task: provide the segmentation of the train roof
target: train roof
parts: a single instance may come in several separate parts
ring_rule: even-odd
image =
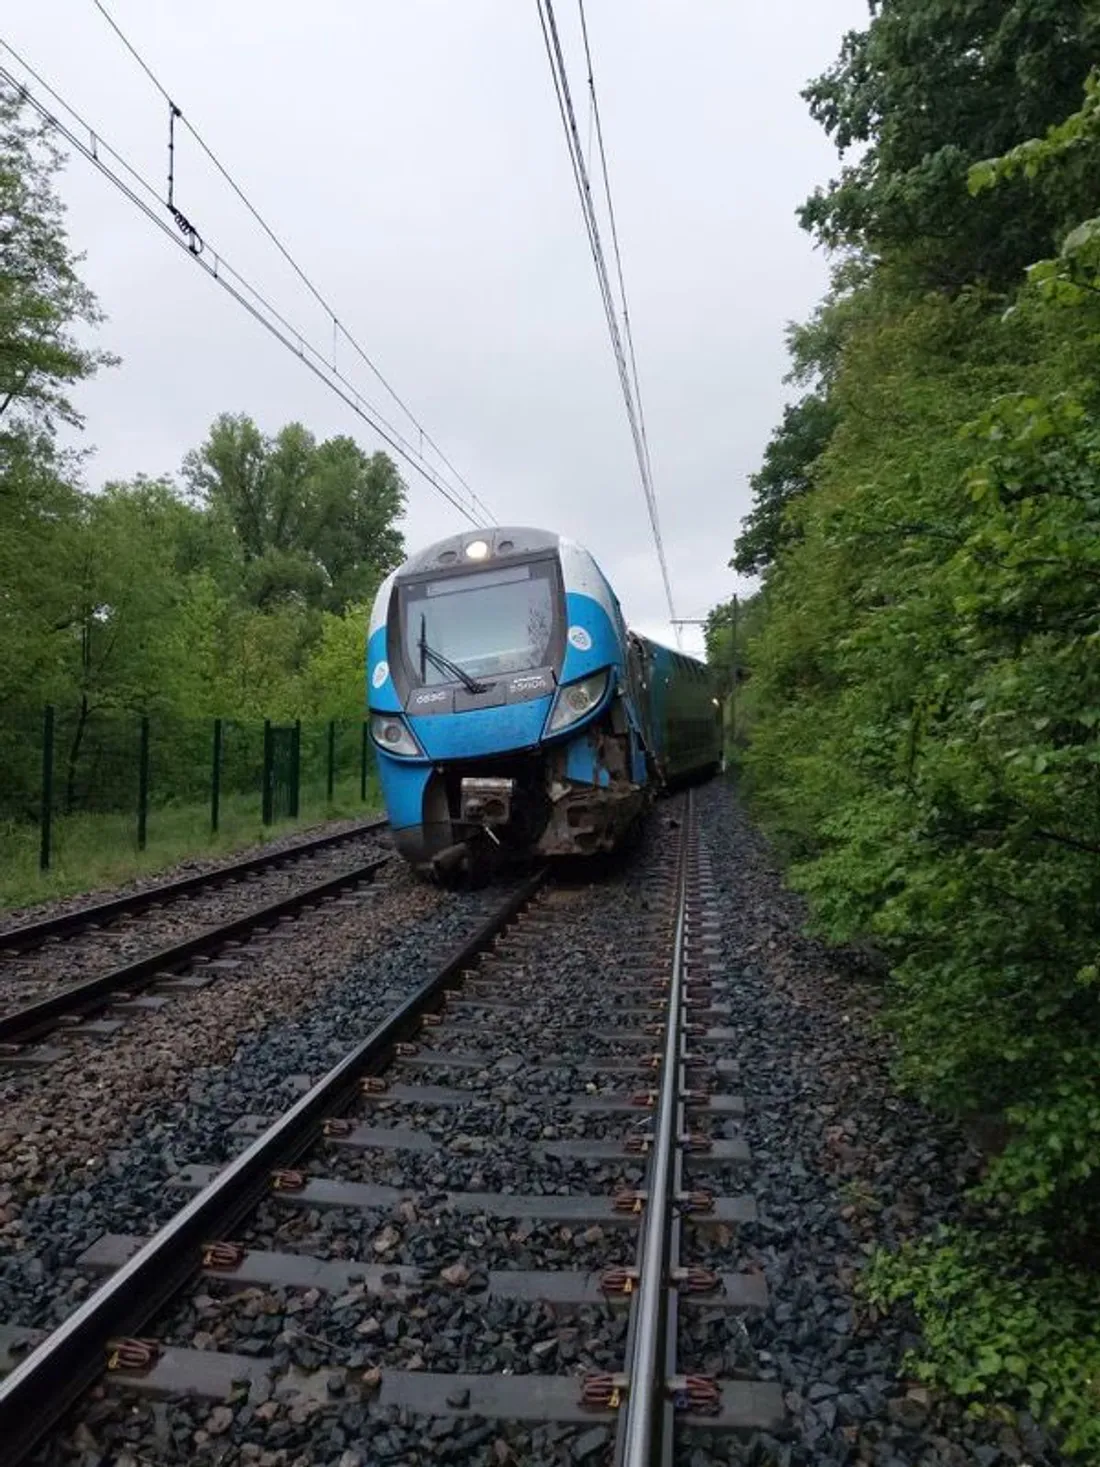
[[[558,533],[527,526],[472,527],[439,540],[414,553],[383,583],[376,601],[371,630],[384,622],[390,588],[395,580],[450,568],[465,563],[485,566],[515,557],[556,550],[568,558],[572,575],[587,583],[584,588],[598,595],[604,591],[617,608],[614,592],[590,552]],[[659,660],[667,659],[682,667],[707,668],[706,662],[636,632],[631,632],[638,641],[647,646]],[[469,556],[468,549],[480,541],[487,547],[483,553]],[[590,579],[594,572],[602,584],[597,587]]]
[[[494,526],[464,531],[435,542],[407,559],[395,573],[400,577],[453,566],[467,560],[483,564],[516,556],[558,549],[562,539],[558,534],[535,528],[518,526]],[[480,541],[488,548],[482,555],[469,556],[468,549]]]
[[[635,631],[630,634],[640,643],[649,648],[658,659],[665,658],[671,659],[676,664],[690,664],[695,667],[710,670],[709,665],[705,660],[669,646],[641,633]]]

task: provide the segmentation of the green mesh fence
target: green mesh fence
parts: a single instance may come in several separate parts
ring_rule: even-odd
[[[194,719],[118,713],[79,707],[58,707],[52,710],[5,708],[0,715],[0,901],[4,900],[7,871],[75,865],[86,852],[134,851],[166,845],[178,850],[201,849],[214,835],[221,841],[261,838],[264,826],[295,818],[315,821],[330,815],[353,815],[378,801],[373,757],[362,719],[266,724],[262,721]]]

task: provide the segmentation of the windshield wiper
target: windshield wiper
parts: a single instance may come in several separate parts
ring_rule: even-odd
[[[438,670],[457,678],[469,693],[476,695],[488,691],[488,687],[475,679],[457,663],[448,658],[429,645],[426,640],[426,618],[422,613],[420,638],[417,645],[421,655],[420,675],[423,683],[426,672],[425,661],[429,659]]]

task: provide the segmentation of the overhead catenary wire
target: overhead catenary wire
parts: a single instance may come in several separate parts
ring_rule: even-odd
[[[597,93],[585,11],[585,0],[578,0],[578,8],[588,79],[591,115],[594,120],[597,144],[622,309],[624,334],[630,361],[633,388],[647,464],[652,477],[636,357],[631,326],[617,225],[610,183],[610,178]]]
[[[338,336],[343,338],[380,384],[444,465],[490,522],[495,523],[493,515],[377,366],[287,247],[190,120],[182,111],[173,97],[101,0],[92,1],[123,45],[171,109],[171,114],[184,126],[215,169],[264,233],[323,311],[330,317],[333,330],[333,363],[335,363]]]
[[[629,363],[603,246],[553,6],[553,0],[536,0],[537,10],[593,262],[637,460],[642,487],[670,617],[679,645],[680,638],[660,524],[642,412],[632,337],[628,335],[630,359]],[[599,119],[590,49],[585,26],[585,50],[588,61],[590,93],[607,199],[611,200],[606,154]],[[611,218],[619,284],[624,308],[624,326],[629,327],[621,257],[612,209]]]
[[[68,121],[33,93],[25,80],[0,63],[0,82],[6,83],[41,120],[102,174],[171,241],[185,252],[225,291],[352,410],[415,472],[473,526],[484,522],[411,442],[365,398],[356,385],[240,272],[175,209],[170,211],[167,198],[112,146],[12,45],[0,38],[0,49],[5,50],[69,120]],[[175,228],[164,216],[170,212]]]

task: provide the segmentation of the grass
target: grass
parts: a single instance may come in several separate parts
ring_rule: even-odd
[[[359,778],[337,782],[331,803],[323,782],[301,786],[299,820],[282,819],[269,826],[262,825],[259,794],[222,796],[218,834],[211,833],[209,803],[170,805],[149,810],[146,850],[137,850],[136,814],[84,812],[53,818],[51,868],[44,873],[39,870],[39,830],[36,824],[0,823],[0,911],[10,911],[49,899],[113,887],[140,876],[151,876],[194,856],[227,856],[246,847],[261,845],[297,829],[327,820],[371,816],[382,811],[381,799],[376,779],[368,780],[366,803],[360,800]]]

